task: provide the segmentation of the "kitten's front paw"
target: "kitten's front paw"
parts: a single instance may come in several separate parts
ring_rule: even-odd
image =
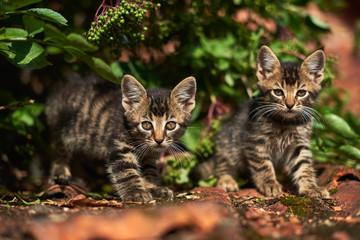
[[[232,176],[228,175],[221,175],[217,183],[216,187],[220,188],[228,192],[235,192],[239,191],[239,187],[237,183]]]
[[[48,184],[50,186],[57,185],[69,185],[72,179],[72,174],[71,176],[70,168],[67,164],[55,163],[54,163],[51,170],[51,173]]]
[[[71,181],[71,177],[63,176],[65,175],[61,175],[59,176],[55,176],[50,178],[48,184],[48,186],[59,185],[69,185]]]
[[[304,195],[310,198],[315,198],[319,199],[324,198],[328,198],[330,197],[329,192],[325,189],[321,187],[316,187],[318,188],[305,189],[299,192],[300,195]]]
[[[122,201],[129,202],[149,202],[153,200],[152,196],[150,192],[145,190],[137,190],[137,191],[130,193],[128,193],[121,197],[122,199]]]
[[[154,186],[156,187],[149,188],[149,189],[151,193],[153,198],[159,199],[163,198],[164,199],[170,199],[172,200],[174,196],[173,191],[166,187],[160,186]]]
[[[259,192],[263,194],[268,197],[274,197],[279,196],[282,192],[282,188],[281,184],[277,181],[275,180],[274,182],[270,183],[264,183],[257,188],[259,188]]]

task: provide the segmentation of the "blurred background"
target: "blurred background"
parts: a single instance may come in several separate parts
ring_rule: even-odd
[[[165,156],[161,163],[165,183],[175,188],[190,188],[195,184],[189,181],[189,172],[198,162],[203,161],[213,153],[213,136],[221,127],[221,120],[248,99],[257,95],[255,74],[257,49],[263,44],[269,45],[281,60],[301,61],[314,50],[323,47],[327,56],[326,73],[323,89],[316,109],[321,115],[314,124],[314,135],[312,145],[315,160],[320,163],[334,164],[341,163],[360,170],[360,86],[359,82],[360,70],[360,3],[355,0],[296,0],[282,1],[260,0],[153,1],[93,1],[89,0],[75,1],[64,0],[60,1],[16,0],[0,2],[0,54],[1,83],[0,88],[0,175],[0,191],[39,191],[44,188],[48,174],[52,150],[57,147],[51,144],[43,110],[46,98],[57,85],[78,73],[82,76],[95,73],[113,82],[119,83],[124,73],[132,74],[149,89],[158,86],[171,88],[188,75],[195,75],[198,85],[197,104],[190,127],[182,140],[187,151],[182,159],[174,159],[170,156]],[[198,183],[202,185],[213,185],[214,178]],[[34,10],[39,8],[50,9],[54,12]],[[104,187],[98,191],[107,191]]]

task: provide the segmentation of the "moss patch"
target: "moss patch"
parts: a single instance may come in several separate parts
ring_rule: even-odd
[[[331,195],[335,194],[338,190],[338,188],[334,188],[334,189],[329,190],[329,194]]]
[[[288,211],[289,211],[298,216],[307,216],[313,213],[314,211],[313,207],[312,206],[312,202],[310,198],[304,197],[281,197],[280,200],[280,202],[284,205],[289,207]]]

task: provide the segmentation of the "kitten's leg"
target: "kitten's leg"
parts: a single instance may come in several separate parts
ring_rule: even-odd
[[[56,151],[56,160],[52,163],[50,173],[50,178],[48,183],[49,185],[50,186],[58,184],[63,185],[68,185],[72,177],[69,164],[70,160],[70,157],[68,153],[62,144],[57,144],[59,145]]]
[[[173,199],[174,193],[173,195],[173,191],[166,187],[162,186],[160,186],[160,175],[158,171],[156,161],[157,157],[151,156],[146,156],[142,162],[142,175],[145,179],[145,186],[151,193],[154,199],[155,198],[164,198]]]
[[[245,151],[247,160],[253,181],[259,192],[267,196],[279,196],[282,191],[282,187],[278,181],[276,180],[276,176],[273,164],[267,149],[264,144],[260,146],[250,142],[249,146],[257,146],[252,148],[247,148]]]
[[[215,173],[218,179],[218,181],[216,187],[220,188],[228,192],[235,192],[239,191],[239,187],[235,179],[236,177],[236,173],[235,166],[230,166],[230,163],[229,163],[227,158],[222,157],[215,155],[214,157],[216,161],[216,173]]]
[[[122,142],[118,142],[110,155],[110,158],[107,170],[110,175],[110,178],[113,184],[120,196],[123,201],[148,202],[152,200],[152,197],[150,193],[145,187],[145,182],[140,173],[140,167],[138,163],[137,155],[133,152],[134,150],[133,146],[127,144]]]
[[[315,171],[313,167],[312,154],[308,146],[302,145],[297,146],[289,160],[290,168],[290,173],[295,183],[298,188],[299,195],[305,195],[311,198],[328,198],[329,194],[327,190],[323,188],[318,186]]]

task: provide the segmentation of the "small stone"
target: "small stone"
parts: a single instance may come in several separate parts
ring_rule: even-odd
[[[294,223],[300,223],[300,220],[296,217],[292,216],[289,218],[289,222]]]
[[[338,206],[334,206],[333,209],[335,211],[341,211],[342,209],[342,208]]]
[[[350,240],[352,239],[346,232],[342,231],[337,231],[339,232],[335,232],[332,236],[331,239],[334,240]]]

